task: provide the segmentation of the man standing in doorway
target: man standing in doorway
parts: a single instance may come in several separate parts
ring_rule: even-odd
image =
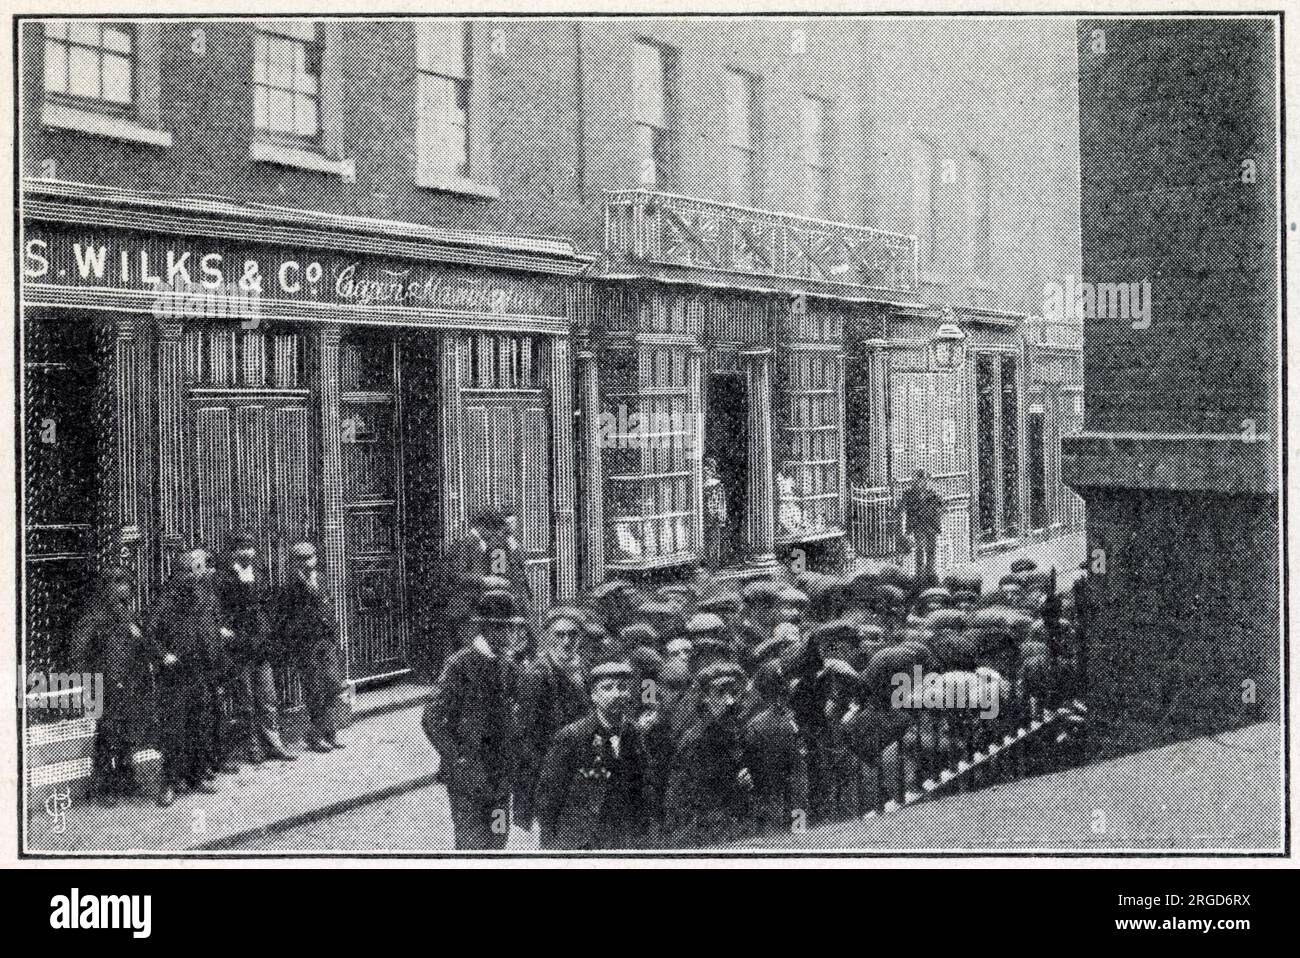
[[[918,469],[913,480],[902,493],[898,506],[899,513],[905,518],[906,532],[914,541],[916,563],[915,568],[918,586],[935,582],[935,550],[945,504],[943,498],[930,484],[927,472],[923,469]]]
[[[315,545],[305,541],[294,544],[289,553],[289,575],[278,599],[274,625],[284,646],[296,660],[301,674],[303,694],[309,721],[306,746],[313,751],[324,753],[344,747],[337,737],[342,700],[346,687],[340,655],[338,623],[334,613],[332,602],[323,585]]]
[[[708,457],[703,460],[703,501],[704,523],[705,563],[707,568],[716,569],[722,565],[722,545],[728,518],[727,500],[725,487],[718,473],[718,464],[716,458]]]

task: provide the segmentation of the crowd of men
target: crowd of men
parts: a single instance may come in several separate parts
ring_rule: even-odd
[[[273,590],[252,538],[232,532],[219,562],[203,547],[188,548],[177,556],[174,571],[141,622],[132,611],[133,582],[125,569],[111,568],[72,632],[74,652],[86,670],[104,675],[105,696],[92,753],[91,797],[107,807],[141,791],[132,757],[138,745],[156,742],[162,759],[158,803],[169,807],[182,791],[217,792],[219,775],[237,772],[241,763],[296,760],[281,738],[277,669],[299,677],[308,720],[305,747],[322,754],[343,747],[337,735],[345,687],[333,604],[324,590],[315,545],[300,541],[287,551],[284,584]]]
[[[474,579],[463,645],[447,658],[422,722],[441,759],[440,776],[449,793],[457,849],[504,849],[512,826],[538,830],[543,849],[625,849],[719,845],[774,830],[790,831],[863,814],[878,804],[882,754],[905,733],[915,735],[917,698],[899,700],[900,676],[938,675],[939,685],[994,688],[1002,699],[1053,701],[1069,694],[1078,678],[1080,642],[1073,592],[1057,593],[1056,576],[1023,559],[986,594],[979,573],[955,572],[941,582],[923,568],[919,577],[891,564],[850,577],[787,570],[736,588],[701,571],[695,579],[657,587],[619,580],[603,583],[576,605],[551,608],[536,635],[510,573]],[[956,745],[932,730],[928,746],[938,750]],[[973,697],[961,705],[965,717],[990,703]]]
[[[901,769],[905,734],[937,754],[955,744],[932,726],[928,742],[916,739],[921,690],[912,677],[938,677],[937,689],[995,689],[997,697],[1048,702],[1070,694],[1080,672],[1079,592],[1058,592],[1056,576],[1023,559],[988,592],[976,572],[956,571],[941,581],[920,561],[916,575],[890,563],[846,577],[780,567],[763,578],[739,583],[699,569],[693,578],[657,586],[620,580],[604,582],[576,603],[537,614],[510,516],[485,512],[452,551],[442,638],[452,647],[442,662],[423,721],[449,794],[456,848],[503,849],[513,826],[537,830],[543,849],[606,849],[707,846],[858,816],[880,804],[888,749]],[[288,548],[282,584],[273,588],[253,539],[233,532],[218,562],[201,546],[179,553],[171,576],[140,620],[132,612],[133,579],[123,569],[110,570],[72,635],[86,670],[104,674],[105,694],[92,757],[92,796],[107,806],[141,790],[131,756],[139,745],[155,741],[162,757],[157,801],[168,807],[182,791],[214,792],[243,763],[296,760],[281,735],[279,681],[297,677],[306,709],[306,748],[323,754],[336,749],[345,688],[338,627],[312,542]],[[973,694],[954,707],[967,718],[992,704]],[[926,707],[955,708],[942,696]]]

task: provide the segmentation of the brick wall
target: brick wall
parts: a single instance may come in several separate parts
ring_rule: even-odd
[[[1102,750],[1122,750],[1279,716],[1279,648],[1277,466],[1277,170],[1274,164],[1276,47],[1271,20],[1082,21],[1079,27],[1083,274],[1091,282],[1150,281],[1153,297],[1149,328],[1108,317],[1085,322],[1085,436],[1064,443],[1063,472],[1087,500],[1090,549],[1102,550],[1107,572],[1089,577],[1097,611],[1090,628],[1090,702],[1100,723]],[[1246,419],[1254,420],[1260,441],[1236,439]],[[1242,180],[1242,161],[1255,162],[1255,183]],[[1119,433],[1165,434],[1122,438]]]
[[[593,252],[602,246],[602,192],[638,186],[632,123],[632,43],[641,36],[678,50],[679,171],[673,191],[728,202],[722,72],[729,66],[758,75],[761,90],[760,207],[804,214],[799,105],[804,93],[827,100],[830,112],[832,188],[824,217],[912,234],[911,130],[924,130],[956,164],[960,179],[942,189],[944,261],[926,292],[935,299],[1038,312],[1043,278],[1077,270],[1078,249],[1074,56],[1067,22],[832,19],[652,19],[482,20],[474,22],[475,111],[471,131],[488,163],[470,173],[501,190],[501,200],[487,200],[415,187],[414,28],[408,21],[329,22],[341,50],[341,146],[356,163],[356,180],[250,162],[252,25],[217,21],[163,21],[161,28],[161,124],[174,133],[174,146],[166,150],[40,127],[40,25],[26,23],[24,157],[30,173],[52,158],[57,178],[177,193],[212,193],[244,200],[483,230],[569,236]],[[969,265],[970,208],[965,188],[971,150],[989,156],[992,169],[994,267],[977,278]],[[206,55],[191,51],[195,26],[205,33]]]

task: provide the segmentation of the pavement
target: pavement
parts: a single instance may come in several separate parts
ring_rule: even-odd
[[[1281,784],[1281,735],[1279,724],[1265,723],[967,793],[957,794],[868,818],[810,829],[806,834],[769,836],[749,846],[784,850],[813,849],[931,850],[1048,851],[1156,850],[1281,851],[1284,805]]]
[[[140,773],[144,793],[109,810],[84,800],[61,800],[54,785],[30,789],[26,821],[26,850],[32,854],[92,854],[97,851],[139,854],[185,851],[218,851],[239,847],[292,828],[434,785],[439,758],[423,733],[419,722],[429,689],[409,683],[359,695],[359,709],[350,727],[339,734],[345,748],[325,755],[303,750],[295,761],[243,766],[237,774],[218,776],[218,794],[185,793],[165,810],[155,803],[157,762],[147,763]]]
[[[193,851],[220,853],[228,850],[303,851],[433,851],[451,848],[450,819],[445,789],[435,781],[438,758],[419,725],[428,688],[410,683],[358,694],[353,724],[341,736],[347,747],[331,754],[302,753],[296,761],[243,767],[237,774],[220,776],[218,794],[183,794],[166,810],[153,801],[156,762],[149,763],[142,775],[146,793],[112,809],[62,797],[57,786],[31,786],[27,810],[26,849],[30,854],[91,855],[97,852],[142,854]],[[1055,564],[1062,574],[1059,585],[1066,587],[1085,550],[1081,533],[977,559],[975,563],[993,583],[1019,557],[1033,558],[1043,569]],[[510,839],[510,849],[536,848],[536,836],[516,829]]]

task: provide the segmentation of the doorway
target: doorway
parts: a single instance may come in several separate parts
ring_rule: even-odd
[[[749,475],[748,448],[748,389],[744,374],[740,372],[712,373],[708,378],[704,459],[715,459],[726,502],[727,520],[722,529],[718,560],[721,566],[740,564],[745,555],[745,523]]]

